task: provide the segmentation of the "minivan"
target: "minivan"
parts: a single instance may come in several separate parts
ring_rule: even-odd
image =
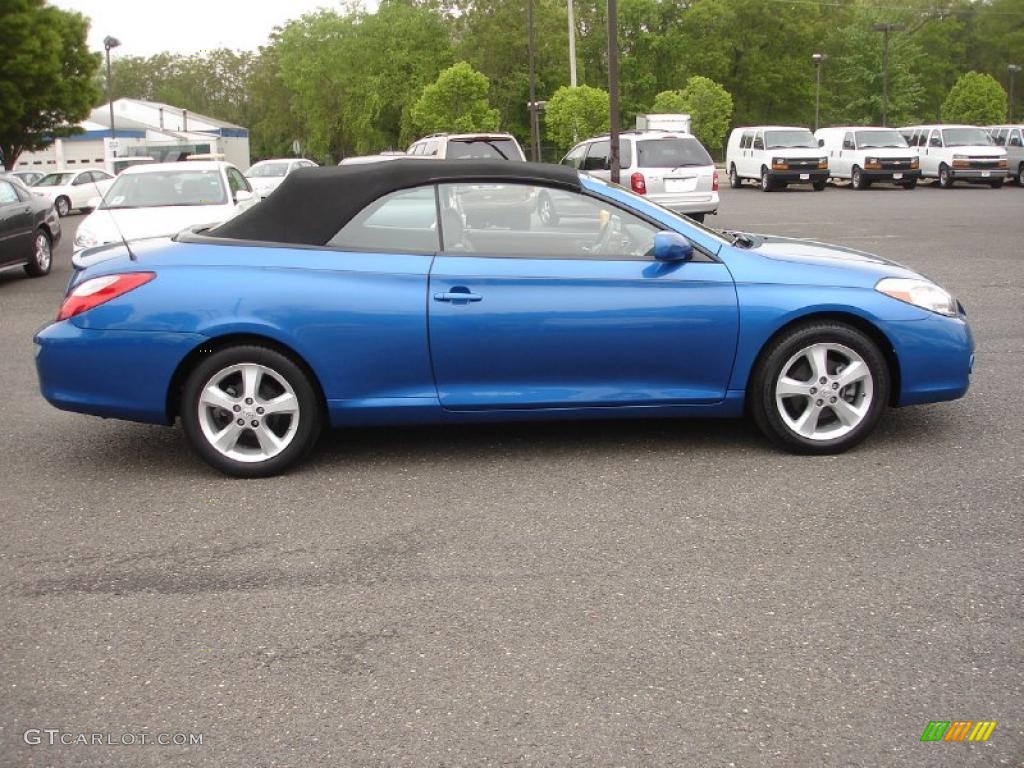
[[[995,145],[985,129],[969,125],[937,125],[908,126],[899,129],[908,143],[918,154],[922,178],[936,178],[941,188],[951,188],[957,179],[998,188],[1003,184],[1008,168],[1006,150]]]
[[[712,158],[697,138],[686,131],[650,129],[623,131],[620,135],[620,179],[634,191],[677,213],[682,213],[699,222],[708,214],[716,214],[719,204],[719,182]],[[593,175],[606,181],[610,180],[610,137],[603,135],[579,143],[566,154],[560,163]],[[545,196],[538,200],[538,211],[543,222],[549,217],[572,215],[571,211],[559,210],[557,201]]]
[[[822,153],[815,137],[807,128],[788,126],[750,126],[735,128],[730,135],[727,147],[726,162],[731,187],[739,188],[745,179],[758,180],[761,190],[767,192],[793,184],[811,184],[816,191],[824,190],[829,176],[828,159]]]
[[[814,135],[827,155],[830,178],[848,180],[852,189],[861,190],[869,187],[876,181],[892,182],[906,189],[914,189],[920,176],[919,160],[915,151],[911,150],[903,136],[895,128],[844,126],[818,129]]]
[[[1003,125],[987,126],[987,130],[995,145],[1004,148],[1007,154],[1008,168],[1008,176],[1020,186],[1024,186],[1024,125]]]

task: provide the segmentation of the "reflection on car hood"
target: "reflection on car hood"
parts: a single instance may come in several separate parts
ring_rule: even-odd
[[[768,235],[750,234],[756,244],[749,250],[764,257],[783,261],[811,263],[829,266],[838,266],[859,264],[867,266],[890,267],[904,270],[908,269],[900,264],[874,254],[842,246],[823,243],[811,240]]]
[[[90,214],[80,225],[80,230],[89,232],[102,243],[116,242],[125,239],[129,240],[175,234],[185,228],[193,225],[221,223],[234,214],[233,205],[212,206],[182,206],[127,209],[99,209]]]

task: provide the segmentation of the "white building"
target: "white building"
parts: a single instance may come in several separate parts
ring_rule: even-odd
[[[15,170],[35,170],[44,172],[85,167],[102,167],[115,174],[133,157],[151,157],[158,161],[174,161],[193,154],[219,154],[245,172],[250,164],[249,134],[246,128],[166,104],[126,98],[114,101],[114,139],[110,127],[109,103],[98,107],[81,123],[82,133],[54,141],[49,147],[37,152],[22,152],[15,166]]]

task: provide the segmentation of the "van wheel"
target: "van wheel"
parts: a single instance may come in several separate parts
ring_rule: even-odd
[[[910,180],[901,183],[900,186],[907,190],[912,190],[916,188],[917,184],[917,178]]]
[[[735,165],[732,164],[729,171],[729,183],[731,188],[736,189],[742,185],[742,179],[738,176]],[[1022,166],[1022,173],[1024,173],[1024,166]]]
[[[953,187],[954,181],[953,177],[948,166],[944,163],[939,166],[938,182],[940,187],[944,189],[948,189]]]
[[[774,190],[775,186],[767,168],[763,166],[761,170],[760,183],[761,192],[770,192]]]
[[[865,190],[869,185],[864,177],[860,167],[855,165],[852,170],[851,179],[851,188],[855,190]]]
[[[1024,163],[1021,163],[1017,171],[1016,179],[1016,183],[1020,186],[1024,186]]]
[[[991,188],[996,189],[1000,189],[1003,185],[1005,179],[999,178],[1001,179],[992,180],[990,183]]]
[[[785,333],[765,350],[750,382],[748,400],[752,414],[761,431],[776,444],[792,452],[807,454],[835,454],[851,448],[870,434],[883,414],[889,397],[890,375],[885,359],[878,347],[870,338],[858,330],[842,323],[823,321],[803,323]]]
[[[822,191],[826,188],[827,180],[821,180],[819,181],[815,181],[812,186],[815,191]]]

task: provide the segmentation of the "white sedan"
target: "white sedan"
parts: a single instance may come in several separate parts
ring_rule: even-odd
[[[246,175],[251,184],[256,195],[262,199],[275,190],[284,180],[287,175],[298,168],[309,167],[316,167],[317,163],[304,159],[273,159],[259,162],[250,167]]]
[[[175,234],[189,226],[222,223],[258,202],[247,180],[233,164],[220,161],[189,161],[133,166],[123,171],[101,201],[92,201],[96,208],[79,226],[74,241],[74,251],[114,242]]]
[[[84,210],[88,208],[89,201],[97,197],[102,197],[113,183],[114,177],[106,171],[99,169],[84,169],[76,171],[60,171],[49,173],[32,185],[30,190],[37,196],[49,198],[61,217],[67,216],[72,209]]]

